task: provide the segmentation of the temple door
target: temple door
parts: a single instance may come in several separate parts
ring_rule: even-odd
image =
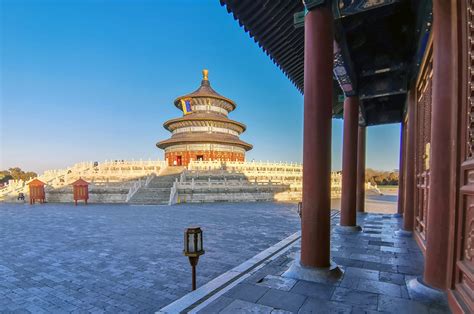
[[[450,298],[450,304],[454,300],[455,308],[454,312],[463,311],[474,312],[474,70],[474,0],[459,1],[461,15],[459,20],[462,36],[460,47],[462,54],[460,68],[460,92],[461,96],[459,118],[460,123],[458,147],[460,147],[460,169],[459,200],[455,215],[454,249],[453,274]]]
[[[414,216],[415,214],[415,234],[424,252],[426,248],[425,242],[426,238],[428,207],[429,181],[430,174],[429,169],[430,142],[431,130],[432,85],[433,67],[433,47],[431,38],[426,48],[428,49],[422,64],[416,86],[416,146],[415,150],[416,154],[415,161],[416,185]]]

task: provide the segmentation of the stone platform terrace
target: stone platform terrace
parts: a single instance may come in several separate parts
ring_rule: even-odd
[[[267,203],[218,203],[168,206],[99,205],[76,206],[65,204],[24,205],[0,204],[0,313],[16,311],[38,313],[97,312],[137,312],[152,313],[189,292],[191,288],[191,270],[187,258],[182,255],[184,227],[196,224],[203,228],[206,254],[200,259],[197,271],[198,287],[297,231],[300,223],[295,204]]]
[[[423,255],[412,238],[402,238],[395,236],[394,232],[401,226],[401,219],[379,214],[358,214],[358,222],[363,228],[363,232],[348,234],[332,233],[332,245],[331,252],[332,258],[344,271],[344,275],[338,280],[332,281],[310,282],[281,277],[300,251],[300,241],[298,240],[289,245],[285,252],[264,266],[241,277],[243,279],[230,285],[231,289],[223,287],[219,292],[215,291],[213,296],[189,306],[187,310],[200,313],[379,313],[449,313],[445,295],[441,293],[433,298],[416,288],[411,280],[422,274],[423,268]],[[334,225],[338,222],[337,218],[332,220]]]

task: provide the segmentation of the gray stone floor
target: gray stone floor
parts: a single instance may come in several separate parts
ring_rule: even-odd
[[[321,282],[311,282],[281,277],[282,273],[287,270],[300,250],[299,241],[287,252],[230,290],[202,309],[200,313],[336,313],[426,313],[449,313],[446,297],[442,293],[436,298],[430,298],[411,288],[410,281],[423,273],[423,256],[413,238],[398,238],[394,233],[401,225],[401,219],[379,214],[363,214],[358,216],[358,222],[363,228],[363,232],[344,234],[332,232],[331,257],[344,271],[344,275],[336,281],[321,280]]]
[[[188,260],[182,254],[183,230],[189,225],[200,225],[204,231],[205,255],[200,259],[198,267],[198,286],[203,284],[248,259],[298,230],[300,224],[295,205],[276,203],[221,203],[216,204],[164,206],[97,205],[79,206],[51,204],[37,205],[18,205],[0,204],[0,312],[20,311],[39,312],[154,312],[190,291],[190,268]]]

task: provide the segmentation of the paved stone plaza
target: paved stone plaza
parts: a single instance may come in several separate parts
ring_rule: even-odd
[[[191,271],[188,260],[182,253],[184,227],[191,225],[200,225],[204,231],[205,255],[200,259],[198,267],[198,286],[203,284],[246,260],[298,230],[300,221],[294,204],[269,203],[218,203],[170,206],[84,205],[77,206],[52,204],[36,205],[20,205],[0,204],[0,312],[23,310],[31,312],[69,312],[73,311],[102,312],[152,312],[157,310],[190,291]]]

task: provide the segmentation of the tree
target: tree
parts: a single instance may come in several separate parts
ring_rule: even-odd
[[[10,180],[14,178],[10,175],[9,171],[3,170],[5,171],[0,171],[0,183],[2,184],[6,183]]]
[[[36,173],[31,171],[26,172],[22,170],[18,167],[12,167],[14,168],[10,168],[7,170],[0,171],[0,182],[5,183],[12,179],[17,180],[21,180],[19,179],[26,181],[32,178],[38,177]]]
[[[383,185],[398,185],[399,172],[395,171],[390,172],[388,171],[380,171],[368,168],[366,170],[366,181],[368,181],[372,183],[372,184]]]

